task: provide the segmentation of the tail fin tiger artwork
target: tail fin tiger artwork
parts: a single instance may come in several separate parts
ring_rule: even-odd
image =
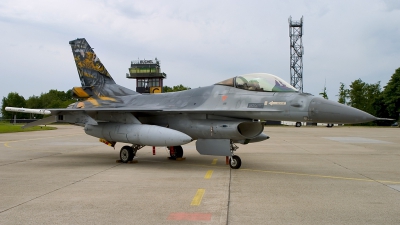
[[[25,127],[56,122],[62,122],[83,126],[86,134],[99,138],[104,143],[114,146],[116,142],[130,143],[120,149],[120,160],[126,163],[134,158],[137,151],[144,146],[174,146],[170,152],[171,159],[181,158],[183,154],[182,146],[196,139],[196,150],[203,155],[228,156],[231,168],[238,169],[241,165],[241,158],[234,154],[238,149],[237,143],[246,144],[263,141],[269,139],[264,130],[263,120],[340,124],[362,123],[379,119],[365,112],[345,105],[308,94],[301,93],[282,79],[274,75],[265,73],[254,73],[235,76],[215,84],[179,92],[158,94],[140,94],[117,84],[84,38],[69,41],[81,83],[81,87],[74,87],[74,95],[84,100],[62,109],[26,109],[10,107],[6,107],[6,111],[33,113],[51,115],[44,119],[25,125]]]
[[[117,85],[105,67],[91,47],[85,38],[79,38],[71,41],[69,43],[71,47],[74,59],[82,87],[74,87],[73,90],[74,96],[78,98],[83,98],[108,97],[120,96],[136,94],[138,93],[118,85]]]

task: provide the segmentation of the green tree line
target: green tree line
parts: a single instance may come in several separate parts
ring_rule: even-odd
[[[2,101],[2,105],[1,112],[3,116],[3,119],[12,119],[15,113],[18,119],[29,119],[34,117],[38,119],[43,118],[43,115],[34,115],[23,113],[18,113],[5,111],[5,107],[9,106],[14,107],[18,107],[38,109],[55,108],[66,108],[68,105],[77,101],[78,100],[72,97],[72,90],[68,90],[67,92],[55,90],[51,90],[47,93],[43,93],[39,96],[34,96],[36,95],[31,96],[27,99],[20,95],[16,92],[12,92],[7,95],[7,97],[3,97]]]
[[[174,87],[165,86],[163,87],[163,91],[164,93],[169,92],[173,92],[187,90],[192,88],[184,86],[181,83],[180,85],[172,86]]]
[[[380,82],[373,84],[366,83],[360,79],[353,81],[347,89],[345,83],[340,83],[338,98],[339,103],[345,104],[364,111],[381,118],[391,118],[399,121],[400,105],[400,68],[398,68],[392,76],[387,85],[382,88]],[[377,121],[368,123],[366,125],[387,125],[393,123],[393,121]]]
[[[16,113],[18,119],[32,119],[34,118],[39,119],[43,118],[43,115],[34,115],[23,113],[18,113],[5,111],[5,107],[10,106],[12,107],[40,109],[57,108],[66,108],[70,104],[79,100],[72,97],[72,90],[65,91],[51,90],[47,93],[43,93],[39,96],[32,95],[27,99],[20,95],[16,92],[12,92],[7,95],[7,97],[3,97],[2,101],[2,105],[1,112],[3,116],[3,119],[12,119]],[[173,92],[187,90],[192,88],[186,87],[181,84],[172,87],[166,86],[163,87],[163,92]]]

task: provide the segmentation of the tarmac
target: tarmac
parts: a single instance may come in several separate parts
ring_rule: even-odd
[[[57,125],[58,130],[0,134],[0,224],[210,224],[400,224],[400,128],[342,127],[312,127],[266,126],[264,132],[272,138],[262,142],[239,146],[237,153],[242,159],[242,168],[233,171],[221,156],[202,156],[197,153],[194,142],[183,146],[185,160],[179,161],[167,160],[168,155],[166,148],[157,147],[155,156],[150,146],[137,151],[137,163],[124,164],[115,162],[119,159],[119,151],[123,144],[119,142],[114,149],[85,134],[81,126]]]

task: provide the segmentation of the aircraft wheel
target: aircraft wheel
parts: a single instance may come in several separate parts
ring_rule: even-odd
[[[125,146],[121,148],[120,153],[120,158],[121,162],[126,163],[133,160],[134,156],[133,150],[132,147],[128,146]]]
[[[171,152],[170,152],[170,156],[174,158],[182,158],[183,156],[183,148],[180,146],[176,146],[172,147],[174,148],[174,154],[171,154]]]
[[[239,156],[235,155],[234,155],[232,156],[231,156],[229,161],[230,165],[231,168],[234,169],[239,169],[241,166],[241,160]]]
[[[330,128],[334,126],[334,124],[327,124],[327,128],[328,127]]]
[[[302,126],[301,122],[296,122],[295,127],[301,127]]]

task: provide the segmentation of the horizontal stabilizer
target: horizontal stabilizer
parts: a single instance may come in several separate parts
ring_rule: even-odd
[[[27,128],[40,125],[44,125],[56,122],[56,116],[49,116],[49,117],[29,123],[21,127],[23,128]]]

